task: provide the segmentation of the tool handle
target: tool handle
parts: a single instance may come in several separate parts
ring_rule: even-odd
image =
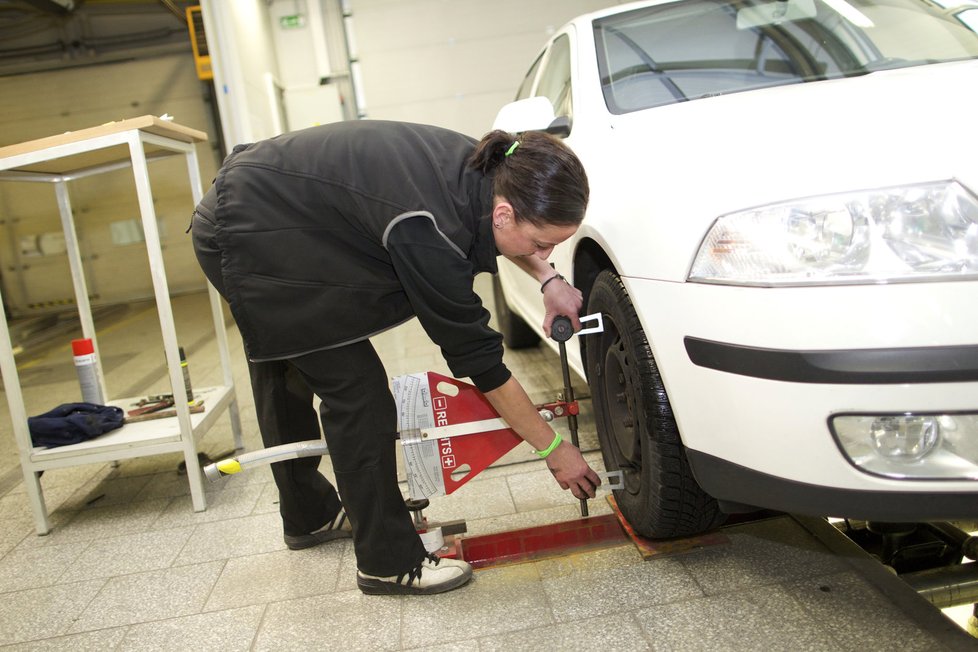
[[[572,323],[569,317],[563,315],[559,315],[554,318],[551,329],[551,338],[558,342],[564,342],[568,340],[575,334],[573,328]],[[580,317],[579,320],[582,324],[593,322],[596,324],[587,328],[583,328],[576,334],[580,336],[593,333],[603,332],[603,317],[601,313],[597,313]]]
[[[573,336],[574,332],[573,326],[569,317],[560,315],[553,318],[551,329],[551,338],[558,342],[565,342]]]

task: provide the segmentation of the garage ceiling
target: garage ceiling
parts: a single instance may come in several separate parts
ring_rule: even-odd
[[[185,15],[185,8],[200,3],[171,0],[0,0],[0,76],[22,74],[121,61],[189,51],[190,44]]]

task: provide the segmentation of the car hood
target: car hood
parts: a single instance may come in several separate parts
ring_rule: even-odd
[[[702,239],[718,216],[752,207],[811,196],[954,178],[978,194],[978,133],[972,120],[978,101],[978,61],[966,61],[877,72],[854,78],[783,86],[685,102],[607,118],[607,124],[575,135],[574,145],[588,169],[593,197],[579,237],[590,237],[606,245],[623,276],[683,281]]]

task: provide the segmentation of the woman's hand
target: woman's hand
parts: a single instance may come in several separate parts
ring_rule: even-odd
[[[545,451],[555,438],[554,432],[540,415],[515,377],[510,377],[504,384],[497,388],[484,393],[485,397],[499,414],[519,436],[537,451]],[[600,478],[584,459],[579,449],[568,442],[563,441],[546,456],[546,464],[562,489],[568,489],[578,498],[594,497],[596,487],[601,484]]]
[[[556,316],[566,316],[571,320],[574,332],[582,328],[578,317],[583,305],[583,295],[581,291],[564,280],[560,279],[555,279],[543,288],[543,299],[545,310],[543,328],[545,336],[550,337],[553,321]]]
[[[596,489],[601,483],[600,478],[584,459],[579,449],[568,442],[564,441],[546,458],[547,466],[562,489],[569,489],[574,496],[579,499],[594,498]]]

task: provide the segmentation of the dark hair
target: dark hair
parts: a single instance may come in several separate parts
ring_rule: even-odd
[[[525,220],[537,226],[552,225],[564,226],[579,225],[583,219],[589,196],[589,188],[586,173],[579,159],[561,140],[543,132],[526,132],[516,136],[498,129],[487,134],[479,143],[467,164],[493,178],[493,195],[502,196],[513,206],[517,219]]]

